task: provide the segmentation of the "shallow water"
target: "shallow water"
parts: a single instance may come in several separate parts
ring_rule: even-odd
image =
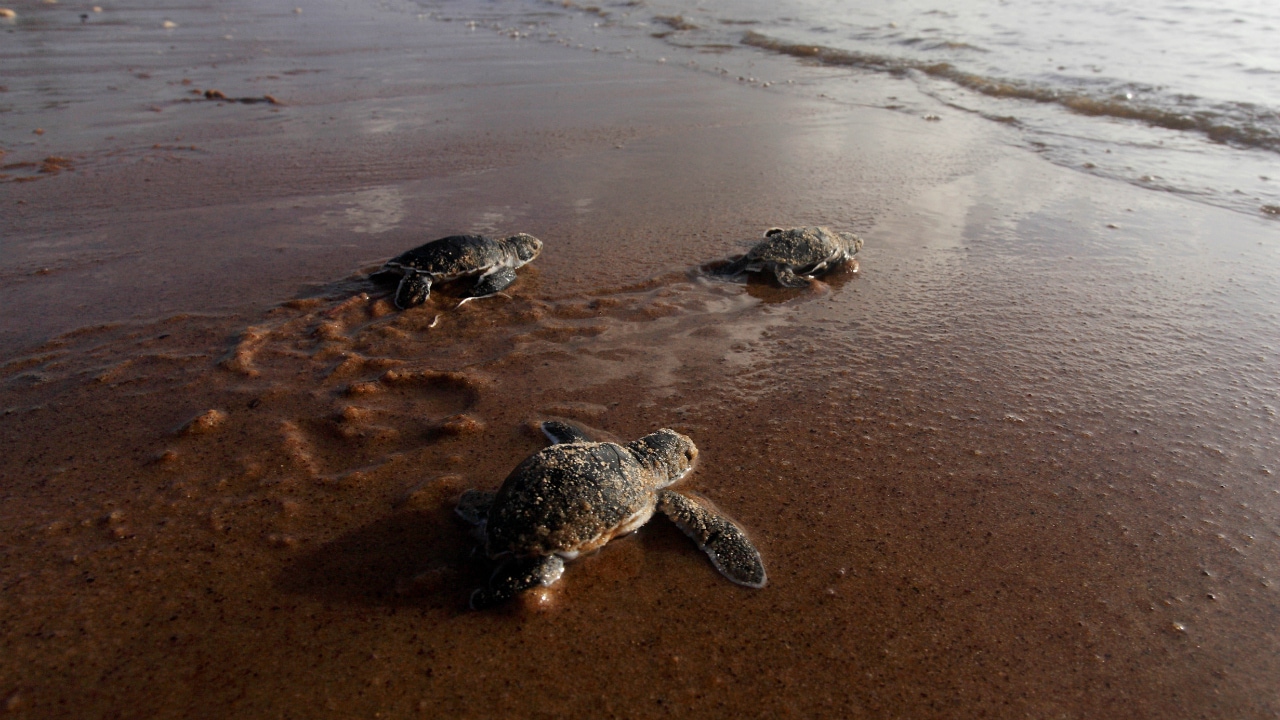
[[[981,2],[947,8],[928,1],[851,3],[817,0],[763,3],[747,0],[707,5],[676,0],[588,3],[517,0],[495,3],[423,2],[432,17],[463,21],[519,40],[542,41],[721,75],[770,91],[781,104],[797,93],[894,109],[931,120],[943,120],[957,112],[970,113],[1016,129],[1011,139],[1064,166],[1251,214],[1280,214],[1280,178],[1274,169],[1280,146],[1280,58],[1273,38],[1280,25],[1280,13],[1273,4],[1250,0],[1147,3],[1131,7],[1105,2]],[[911,96],[921,92],[936,102],[920,102]],[[771,63],[769,53],[789,59],[787,63]]]
[[[197,68],[222,85],[293,97],[283,109],[200,106],[243,113],[199,141],[211,157],[143,176],[103,166],[5,186],[30,226],[5,217],[9,347],[0,366],[1,694],[7,709],[30,716],[693,715],[1265,717],[1277,713],[1280,492],[1275,482],[1279,263],[1270,222],[1056,167],[1003,143],[1004,129],[964,115],[938,123],[801,96],[780,109],[755,90],[651,64],[507,40],[424,19],[433,52],[413,56],[401,8],[376,18],[405,32],[365,35],[354,21],[313,54],[297,48],[263,62],[318,71],[256,82],[257,59]],[[544,441],[530,424],[547,416],[571,418],[628,440],[666,425],[691,435],[702,454],[685,483],[739,520],[761,548],[771,583],[758,592],[727,583],[678,529],[661,519],[569,566],[558,586],[495,613],[468,612],[465,601],[488,571],[451,505],[469,487],[491,488]],[[530,231],[548,244],[508,294],[461,306],[444,291],[422,308],[399,314],[364,273],[434,231]],[[802,291],[709,278],[698,267],[746,248],[767,226],[829,223],[865,236],[860,265]],[[405,57],[466,66],[413,95]],[[405,42],[377,52],[333,48],[373,38]],[[272,34],[294,19],[287,8],[259,20]],[[186,61],[151,71],[180,84]]]

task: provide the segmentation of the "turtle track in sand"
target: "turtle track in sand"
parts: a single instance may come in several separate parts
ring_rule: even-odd
[[[147,576],[160,583],[194,557],[233,551],[237,558],[317,581],[284,583],[297,592],[325,593],[323,578],[342,564],[353,597],[364,592],[449,604],[481,579],[461,577],[468,540],[448,519],[461,488],[493,486],[542,441],[521,428],[528,417],[550,414],[577,417],[628,434],[657,415],[684,432],[698,432],[685,418],[734,407],[751,390],[737,381],[769,355],[769,329],[787,322],[786,304],[768,305],[748,289],[676,272],[638,285],[564,297],[540,296],[535,285],[517,296],[472,302],[456,310],[448,303],[396,313],[386,298],[365,294],[358,280],[343,281],[252,315],[178,315],[154,321],[107,324],[76,330],[0,365],[5,417],[25,438],[9,457],[14,498],[2,520],[32,541],[21,550],[47,559],[52,574],[85,571],[61,564],[66,557],[145,563]],[[388,542],[387,548],[417,547],[418,562],[368,557],[368,538]],[[444,523],[438,537],[416,540],[408,518]],[[94,448],[90,453],[63,452],[65,446]]]

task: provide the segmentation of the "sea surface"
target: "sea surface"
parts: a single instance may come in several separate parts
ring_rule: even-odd
[[[840,0],[727,0],[710,4],[691,0],[493,0],[420,0],[428,17],[472,23],[477,30],[496,30],[518,40],[552,41],[590,51],[631,55],[639,60],[676,63],[776,92],[780,103],[797,93],[819,94],[840,102],[877,105],[945,123],[948,113],[974,113],[1011,127],[1010,140],[1031,147],[1054,163],[1251,214],[1280,215],[1280,4],[1256,0],[1168,0],[1119,4],[1102,0],[974,0],[957,4],[925,0],[844,2]],[[936,102],[912,101],[917,92]],[[903,87],[874,83],[891,79]]]

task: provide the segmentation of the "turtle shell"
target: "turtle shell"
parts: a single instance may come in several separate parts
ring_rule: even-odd
[[[857,252],[858,247],[849,247],[849,243],[834,232],[824,227],[807,227],[784,230],[770,230],[767,234],[767,239],[755,246],[746,256],[752,261],[780,263],[800,268],[817,265],[821,263],[831,261],[833,257],[846,252],[850,256]]]
[[[388,266],[400,266],[415,269],[434,276],[443,277],[455,277],[479,273],[503,261],[504,255],[500,241],[486,236],[478,235],[459,235],[441,238],[405,252],[389,261]]]
[[[491,557],[508,552],[523,556],[561,554],[572,556],[599,548],[616,535],[631,529],[651,515],[656,503],[656,495],[647,478],[647,472],[628,450],[614,443],[572,443],[551,446],[529,457],[510,474],[495,497],[487,518],[488,551]]]

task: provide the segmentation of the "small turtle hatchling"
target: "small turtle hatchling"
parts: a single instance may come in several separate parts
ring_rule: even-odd
[[[579,429],[563,422],[547,421],[540,426],[553,444],[526,459],[509,475],[497,493],[468,490],[461,497],[455,513],[474,526],[488,556],[499,563],[487,585],[472,592],[470,606],[478,610],[502,603],[539,584],[548,586],[560,579],[565,561],[600,548],[611,539],[632,532],[646,523],[658,509],[695,541],[725,577],[738,584],[759,589],[766,584],[766,574],[759,553],[740,527],[702,498],[665,489],[688,473],[699,452],[690,438],[669,429],[661,429],[624,446],[608,442],[594,442]]]
[[[788,229],[772,228],[765,233],[765,239],[740,258],[717,270],[718,274],[736,276],[744,272],[771,271],[781,285],[788,287],[805,287],[809,278],[820,275],[842,264],[852,260],[863,245],[862,239],[852,233],[834,231],[825,227],[805,227]]]
[[[478,235],[460,235],[441,238],[405,252],[388,261],[372,278],[378,280],[399,278],[393,301],[401,310],[423,304],[430,294],[432,284],[451,281],[466,277],[476,277],[475,285],[468,292],[469,299],[497,294],[516,280],[515,270],[536,258],[542,249],[542,242],[533,236],[521,233],[501,239]]]

